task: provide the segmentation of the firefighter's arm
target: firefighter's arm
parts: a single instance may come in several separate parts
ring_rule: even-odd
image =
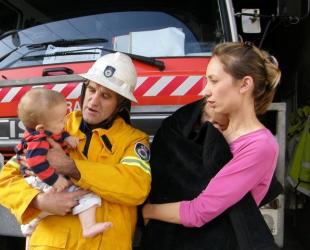
[[[0,172],[0,204],[9,209],[16,218],[19,223],[26,223],[38,216],[40,212],[39,210],[31,207],[30,204],[40,191],[33,188],[28,184],[21,175],[19,169],[19,164],[14,156],[12,159],[10,159]]]
[[[138,205],[143,203],[147,197],[150,190],[151,176],[151,172],[149,164],[149,159],[150,155],[149,148],[148,137],[146,136],[132,142],[126,149],[122,158],[118,164],[113,165],[95,162],[91,162],[82,160],[74,160],[76,166],[80,173],[80,179],[75,183],[81,187],[93,191],[107,201],[127,205]]]

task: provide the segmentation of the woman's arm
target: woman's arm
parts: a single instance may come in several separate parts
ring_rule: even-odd
[[[211,181],[199,196],[190,201],[184,201],[175,203],[157,204],[147,204],[143,210],[144,219],[155,219],[167,222],[181,224],[188,227],[200,227],[213,219],[240,200],[247,193],[255,187],[255,192],[252,193],[257,204],[259,203],[266,193],[276,165],[277,155],[277,146],[262,141],[261,143],[254,143],[240,150],[234,157]]]
[[[187,227],[200,227],[212,220],[221,214],[227,209],[235,204],[239,201],[250,191],[257,205],[260,203],[268,190],[276,165],[278,153],[278,146],[272,135],[268,136],[263,132],[261,136],[243,138],[238,143],[233,145],[234,154],[233,159],[226,164],[216,175],[210,182],[203,192],[197,197],[190,201],[183,201],[180,205],[180,220],[183,225]]]
[[[179,211],[180,207],[180,202],[173,202],[175,203],[155,204],[147,204],[143,207],[142,211],[144,219],[146,220],[150,219],[154,219],[163,221],[176,224],[181,224],[180,221]]]

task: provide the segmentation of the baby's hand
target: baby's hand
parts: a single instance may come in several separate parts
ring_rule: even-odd
[[[78,146],[79,140],[78,138],[73,136],[70,136],[65,139],[65,140],[71,148],[76,148]]]
[[[69,180],[67,180],[64,176],[60,175],[59,175],[57,180],[56,181],[52,186],[52,189],[57,192],[61,192],[66,188],[71,185]]]

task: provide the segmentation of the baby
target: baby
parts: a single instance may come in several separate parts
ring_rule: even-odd
[[[67,106],[64,96],[58,92],[43,88],[34,88],[29,91],[22,97],[18,106],[18,116],[23,123],[26,129],[20,144],[16,146],[17,156],[25,155],[27,164],[21,168],[27,182],[34,187],[39,189],[44,192],[48,192],[52,190],[58,192],[64,191],[67,187],[69,192],[79,189],[74,185],[66,177],[56,173],[52,166],[50,166],[47,157],[48,150],[50,146],[46,138],[51,138],[62,145],[65,151],[69,148],[76,148],[78,144],[78,139],[69,135],[64,129],[66,120]],[[96,214],[96,207],[101,205],[101,198],[93,193],[87,193],[79,199],[80,204],[73,208],[73,214],[79,214],[79,217],[83,231],[83,235],[86,239],[92,237],[106,230],[112,226],[110,222],[97,223],[95,218]],[[28,224],[20,226],[25,237],[31,235],[35,227],[41,219],[50,214],[42,212],[39,216]]]
[[[201,117],[201,123],[208,121],[213,124],[214,128],[215,127],[222,132],[226,129],[229,123],[229,121],[228,116],[224,114],[216,113],[213,108],[208,106],[207,103],[204,103],[204,104]]]

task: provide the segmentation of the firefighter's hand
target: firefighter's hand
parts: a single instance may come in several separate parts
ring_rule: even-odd
[[[25,166],[26,166],[28,170],[29,166],[27,162],[26,157],[23,155],[21,155],[20,158],[20,163]]]
[[[70,136],[65,139],[65,140],[71,148],[77,148],[77,147],[79,143],[79,138],[74,136]]]
[[[79,197],[89,192],[85,190],[77,190],[79,191],[71,192],[55,192],[51,191],[44,193],[39,193],[33,200],[31,204],[31,206],[38,209],[55,215],[59,215],[63,216],[67,214],[71,213],[73,207],[74,207],[79,204],[78,203]]]
[[[50,142],[51,147],[48,151],[47,158],[51,166],[55,169],[57,173],[72,177],[75,179],[79,180],[80,178],[80,174],[75,165],[74,161],[68,156],[67,156],[65,152],[58,143],[53,140],[49,138],[48,137],[49,144]]]

